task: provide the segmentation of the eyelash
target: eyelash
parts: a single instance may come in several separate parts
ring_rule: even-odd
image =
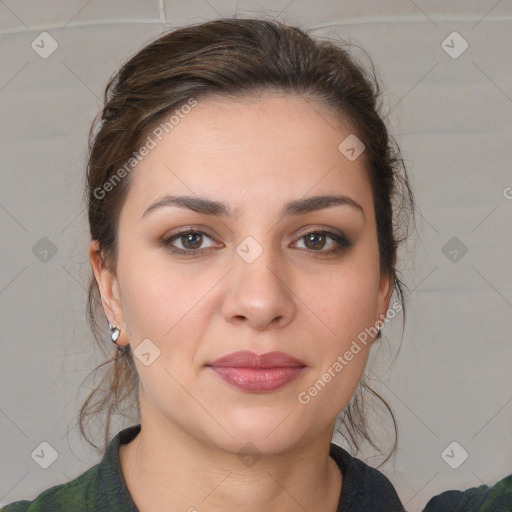
[[[351,242],[345,237],[333,232],[324,230],[313,230],[302,234],[298,239],[298,241],[310,235],[325,235],[339,245],[339,246],[329,250],[321,250],[305,249],[313,253],[326,254],[335,254],[351,247]],[[181,255],[191,256],[197,254],[206,252],[209,249],[182,250],[171,245],[173,241],[185,235],[192,234],[200,234],[205,236],[213,242],[213,238],[203,231],[189,229],[176,233],[169,237],[162,239],[162,245],[173,253]]]

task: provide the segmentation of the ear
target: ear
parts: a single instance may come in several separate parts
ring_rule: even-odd
[[[375,322],[379,321],[381,322],[377,325],[381,325],[385,318],[389,309],[389,305],[394,286],[394,277],[386,274],[381,274],[379,285],[378,297],[377,302],[377,309],[378,317]]]
[[[118,279],[106,266],[99,248],[98,240],[92,240],[89,245],[89,257],[92,269],[100,291],[102,306],[110,324],[120,328],[120,335],[116,342],[119,346],[128,344],[128,338],[126,329]]]

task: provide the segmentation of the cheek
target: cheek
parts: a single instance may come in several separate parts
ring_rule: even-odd
[[[354,255],[353,261],[341,266],[338,271],[332,272],[319,282],[318,278],[306,285],[309,291],[307,301],[314,305],[310,308],[316,313],[323,324],[325,333],[341,341],[346,341],[355,337],[366,328],[374,324],[376,311],[378,288],[378,270],[370,265],[361,258]]]
[[[170,272],[165,273],[160,264],[144,260],[142,252],[125,252],[119,259],[118,269],[120,282],[122,286],[123,308],[127,328],[132,337],[129,342],[137,345],[143,338],[158,339],[172,327],[181,297],[177,291],[183,290],[179,275],[170,276]]]
[[[119,260],[119,272],[123,298],[123,308],[131,345],[133,351],[145,338],[150,340],[160,349],[159,364],[175,367],[178,362],[192,365],[194,354],[201,341],[200,333],[205,332],[208,316],[205,310],[209,291],[218,279],[218,272],[206,271],[192,273],[179,268],[161,257],[144,260],[142,253],[136,256],[129,255]]]
[[[127,328],[134,338],[131,342],[138,343],[138,338],[154,337],[157,331],[158,326],[168,325],[171,320],[169,312],[173,310],[168,302],[168,298],[164,294],[161,280],[156,281],[151,279],[148,274],[140,274],[136,276],[132,273],[130,277],[124,278],[123,285],[123,307]]]

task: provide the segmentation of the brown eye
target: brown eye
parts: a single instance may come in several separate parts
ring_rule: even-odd
[[[205,242],[205,238],[211,241],[214,241],[209,235],[201,231],[187,230],[173,235],[167,238],[162,240],[162,244],[171,251],[179,254],[192,255],[203,251],[203,249],[208,249],[200,246]],[[183,248],[176,247],[174,243],[180,243]]]
[[[305,236],[305,244],[308,248],[317,250],[318,249],[322,249],[325,245],[326,239],[326,235],[322,233],[312,233]]]
[[[345,237],[335,233],[327,231],[312,231],[302,235],[299,240],[304,240],[305,248],[313,252],[326,253],[331,253],[338,252],[350,247],[351,245],[350,241]],[[331,243],[331,247],[325,251],[324,249],[330,239]]]
[[[180,235],[180,240],[183,246],[188,249],[196,249],[200,248],[202,241],[202,235],[199,233],[189,233],[184,235]]]

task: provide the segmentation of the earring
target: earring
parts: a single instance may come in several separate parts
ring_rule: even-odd
[[[110,334],[112,342],[117,345],[117,339],[118,339],[120,334],[120,330],[118,327],[114,326],[111,326],[109,323],[110,330]]]
[[[382,333],[381,326],[378,327],[378,328],[376,337],[379,338],[383,337],[382,336]]]

